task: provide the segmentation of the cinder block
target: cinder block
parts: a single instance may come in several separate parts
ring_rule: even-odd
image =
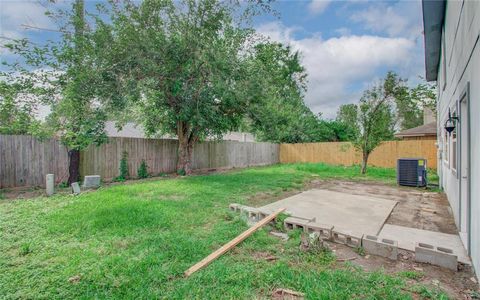
[[[331,240],[332,238],[332,232],[334,227],[331,225],[324,224],[315,222],[311,222],[307,224],[307,231],[308,233],[312,233],[317,232],[322,239],[327,240]]]
[[[380,239],[376,236],[364,235],[362,239],[362,246],[366,252],[371,254],[385,257],[393,260],[397,260],[398,256],[398,242],[393,240],[387,239]]]
[[[256,208],[245,206],[241,206],[241,214],[246,216],[249,219],[253,221],[258,221],[260,211]]]
[[[73,194],[76,195],[80,194],[81,192],[80,187],[78,182],[75,182],[71,184]]]
[[[84,177],[83,187],[86,188],[98,188],[100,185],[100,175],[89,175]]]
[[[306,231],[307,226],[311,221],[307,219],[298,218],[294,217],[289,217],[284,220],[284,225],[286,229],[290,229],[291,230],[296,229],[300,229],[306,232],[307,230]]]
[[[260,209],[259,214],[259,220],[261,220],[265,218],[271,214],[271,213],[265,211],[261,211]]]
[[[240,204],[235,203],[231,203],[229,206],[229,209],[234,212],[239,212],[240,208],[239,209],[240,205]]]
[[[337,243],[344,244],[351,247],[360,247],[361,245],[361,238],[354,237],[350,232],[337,230],[334,229],[332,232],[332,241],[333,241]]]
[[[458,256],[454,255],[452,250],[447,248],[441,247],[436,247],[432,245],[424,243],[416,243],[415,252],[415,261],[435,265],[446,268],[456,271],[458,270]]]
[[[54,174],[47,174],[46,177],[46,192],[47,196],[52,196],[54,193],[54,182],[55,184],[54,178]]]

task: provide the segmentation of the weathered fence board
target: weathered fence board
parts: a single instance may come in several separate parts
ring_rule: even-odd
[[[329,142],[325,143],[284,144],[280,144],[280,163],[308,162],[323,162],[328,164],[343,165],[352,165],[361,163],[361,156],[359,152],[355,150],[352,144],[348,142]],[[398,158],[407,157],[417,157],[426,158],[428,162],[428,168],[437,169],[437,152],[435,140],[408,140],[406,141],[390,141],[384,142],[373,151],[369,158],[369,165],[375,166],[392,168],[396,167],[396,162]]]
[[[27,186],[45,186],[45,174],[51,173],[55,174],[55,182],[59,183],[68,179],[68,158],[67,149],[56,139],[41,141],[29,136],[0,135],[0,188]],[[136,178],[138,168],[144,159],[147,164],[149,173],[155,175],[174,172],[177,160],[177,140],[129,138],[110,138],[108,143],[98,147],[92,146],[81,152],[80,167],[80,174],[85,175],[101,175],[102,179],[109,181],[119,175],[119,166],[123,151],[127,151],[130,175]],[[195,145],[193,153],[192,169],[234,168],[274,164],[279,162],[279,144],[226,141],[216,142],[210,141]]]
[[[56,182],[58,183],[68,178],[68,156],[66,148],[56,140],[52,139],[41,142],[33,137],[20,135],[15,136],[7,135],[0,135],[0,188],[6,187],[29,186],[44,186],[45,182],[45,175],[49,173],[54,173]]]
[[[136,177],[138,169],[143,159],[147,163],[149,173],[156,175],[163,173],[170,173],[176,170],[178,140],[155,139],[120,138],[111,138],[109,143],[96,147],[90,147],[81,154],[81,175],[99,174],[104,180],[110,180],[119,175],[119,164],[124,151],[128,152],[128,164],[130,176]],[[228,141],[214,142],[210,141],[196,144],[193,149],[192,168],[197,169],[232,168],[239,168],[251,166],[266,165],[278,163],[279,145],[268,143],[257,143]]]

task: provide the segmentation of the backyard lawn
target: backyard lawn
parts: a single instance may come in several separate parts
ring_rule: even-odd
[[[270,235],[267,228],[263,228],[234,249],[187,279],[182,272],[246,229],[247,225],[236,215],[229,212],[227,205],[234,202],[254,205],[254,195],[261,193],[275,195],[283,192],[302,188],[304,183],[315,178],[333,178],[371,180],[395,183],[395,173],[393,169],[370,168],[367,176],[359,176],[359,167],[334,167],[321,164],[290,164],[248,169],[216,174],[167,179],[154,179],[111,186],[76,196],[58,196],[25,200],[0,200],[0,298],[100,298],[237,299],[269,298],[274,288],[286,288],[302,292],[310,299],[405,299],[423,297],[442,298],[446,295],[431,287],[422,286],[411,279],[407,272],[390,275],[379,272],[366,272],[348,262],[337,262],[333,253],[306,253],[299,250],[299,232],[290,233],[292,237],[286,242]],[[265,255],[275,256],[276,260],[265,260]]]

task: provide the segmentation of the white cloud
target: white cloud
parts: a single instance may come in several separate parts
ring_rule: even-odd
[[[330,0],[313,0],[309,3],[308,7],[309,11],[313,14],[320,14],[324,12],[327,7],[330,3]]]
[[[351,35],[351,31],[350,29],[345,27],[342,27],[335,30],[335,32],[341,36],[344,36]]]
[[[34,1],[10,1],[0,1],[0,35],[12,38],[19,38],[24,36],[26,30],[22,26],[24,24],[43,28],[51,26],[51,21],[45,14],[45,8]]]
[[[28,25],[41,28],[51,28],[52,24],[49,18],[45,14],[45,8],[36,2],[32,1],[20,0],[17,1],[13,0],[0,0],[0,54],[5,55],[9,54],[6,49],[1,46],[4,43],[11,41],[11,39],[17,39],[26,37],[27,32],[39,32],[39,29],[26,29],[21,25]]]
[[[299,50],[302,55],[302,61],[308,72],[308,89],[305,101],[314,112],[321,112],[327,117],[334,117],[339,105],[357,101],[363,89],[364,85],[370,83],[376,77],[379,70],[385,68],[398,68],[411,65],[412,61],[411,51],[416,47],[414,41],[404,38],[395,38],[366,35],[353,35],[323,39],[319,37],[295,38],[294,34],[296,30],[284,26],[280,23],[276,22],[262,25],[256,29],[261,33],[277,41],[290,44],[295,50]]]
[[[376,3],[367,7],[366,9],[358,11],[350,16],[351,20],[363,24],[364,28],[376,32],[381,33],[385,32],[390,36],[416,37],[422,34],[422,29],[421,18],[418,18],[419,14],[421,11],[421,1],[400,1],[391,5],[383,3]]]

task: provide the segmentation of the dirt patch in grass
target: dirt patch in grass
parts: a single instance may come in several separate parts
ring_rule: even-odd
[[[419,284],[433,288],[440,288],[448,294],[454,299],[472,299],[471,296],[474,292],[478,292],[478,284],[473,280],[474,276],[473,272],[470,267],[466,266],[457,272],[431,265],[415,262],[413,253],[399,249],[399,257],[397,261],[392,260],[374,255],[359,255],[355,249],[344,245],[333,243],[327,243],[339,261],[335,262],[337,267],[342,267],[350,264],[360,266],[363,270],[371,272],[382,269],[385,273],[399,275],[409,280],[410,286],[414,286],[415,284]],[[343,262],[341,260],[346,258],[350,260]],[[356,259],[351,260],[352,256]]]
[[[251,257],[252,257],[256,260],[275,261],[279,258],[267,251],[253,251],[255,252],[251,253]]]
[[[255,195],[248,198],[248,205],[255,207],[260,207],[285,198],[293,196],[300,193],[307,189],[302,189],[298,190],[293,190],[274,192],[262,192],[255,194]]]

